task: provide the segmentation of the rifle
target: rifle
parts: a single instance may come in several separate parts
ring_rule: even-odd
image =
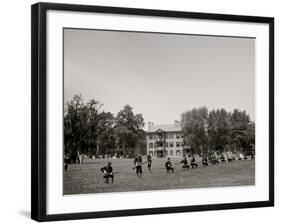
[[[142,165],[148,163],[148,161],[144,162],[139,165]],[[137,166],[134,166],[132,169],[134,169],[132,170],[136,169]]]
[[[113,172],[112,175],[117,174],[122,172]],[[105,175],[110,175],[110,173],[105,173]]]
[[[193,163],[198,164],[202,162],[203,161],[193,161],[195,162],[191,162],[191,165]]]

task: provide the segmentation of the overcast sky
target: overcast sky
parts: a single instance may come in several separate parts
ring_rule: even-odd
[[[230,111],[236,108],[247,111],[251,116],[251,120],[255,120],[255,40],[246,38],[217,37],[186,35],[161,34],[88,30],[64,29],[64,90],[65,102],[71,99],[74,94],[81,94],[85,100],[94,99],[104,103],[104,111],[109,111],[115,114],[122,109],[127,103],[133,107],[135,113],[142,113],[146,123],[149,121],[159,124],[171,123],[180,118],[181,113],[195,107],[207,106],[208,110],[222,108]]]

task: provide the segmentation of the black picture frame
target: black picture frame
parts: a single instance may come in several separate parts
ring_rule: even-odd
[[[31,23],[32,28],[31,33],[31,39],[32,43],[31,56],[32,61],[31,68],[32,82],[31,97],[32,95],[31,116],[32,137],[31,174],[32,178],[31,183],[31,218],[38,221],[72,220],[77,219],[142,215],[168,213],[190,212],[197,211],[215,210],[249,208],[274,206],[274,18],[268,17],[263,17],[219,14],[171,11],[130,8],[108,7],[83,5],[43,3],[32,4]],[[166,207],[108,211],[90,212],[50,215],[46,214],[46,140],[46,130],[47,126],[46,119],[46,112],[47,108],[46,99],[46,38],[46,14],[48,10],[57,10],[81,12],[93,12],[132,15],[178,18],[186,18],[212,20],[261,23],[269,25],[269,109],[269,189],[269,201],[263,201],[204,205],[188,206]]]

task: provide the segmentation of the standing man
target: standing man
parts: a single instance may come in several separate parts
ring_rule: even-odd
[[[137,154],[137,155],[134,160],[134,163],[136,171],[136,176],[140,179],[141,179],[142,173],[142,158],[140,154]]]
[[[100,169],[104,174],[105,183],[108,184],[109,182],[109,178],[111,178],[113,184],[114,180],[114,177],[113,172],[112,163],[109,161],[107,165],[108,166],[105,166]]]
[[[165,165],[167,172],[168,173],[169,173],[171,169],[172,173],[174,173],[174,169],[169,157],[168,157],[166,162]]]
[[[147,160],[149,173],[151,171],[152,159],[152,157],[150,153],[147,155]]]
[[[68,167],[71,161],[70,157],[68,155],[64,155],[64,170],[67,171],[68,169]]]

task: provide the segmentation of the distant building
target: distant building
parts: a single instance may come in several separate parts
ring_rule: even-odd
[[[183,135],[181,128],[181,127],[178,121],[177,122],[176,120],[174,124],[156,125],[150,122],[148,124],[148,130],[146,131],[147,149],[147,154],[151,154],[152,156],[159,157],[178,157],[182,156],[186,149],[184,142]]]

